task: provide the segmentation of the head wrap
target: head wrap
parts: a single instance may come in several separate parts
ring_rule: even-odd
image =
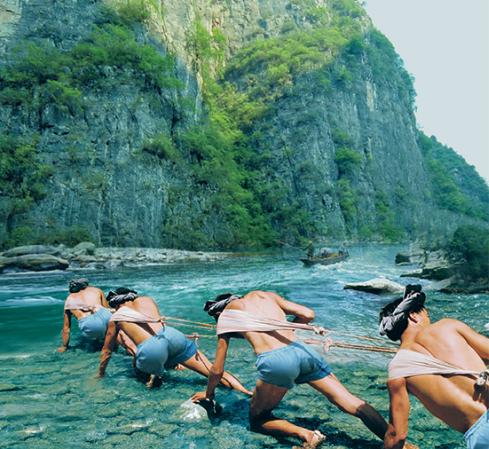
[[[88,279],[84,278],[76,278],[69,281],[69,292],[72,293],[76,293],[86,288],[89,284],[89,283]]]
[[[425,293],[421,291],[421,285],[407,285],[405,292],[404,297],[393,311],[384,313],[380,320],[379,327],[379,331],[381,335],[386,335],[391,339],[396,340],[400,337],[399,332],[401,330],[401,326],[406,324],[410,312],[423,306],[426,299]]]
[[[139,296],[136,291],[125,287],[119,287],[114,291],[110,291],[107,295],[107,299],[109,306],[113,308],[119,306],[124,303],[129,301],[133,301]]]
[[[233,301],[240,298],[240,296],[229,293],[218,295],[215,300],[211,300],[206,302],[204,306],[204,311],[206,311],[209,315],[213,317],[217,320],[219,316],[228,304]]]
[[[119,306],[129,301],[133,301],[139,297],[136,293],[132,292],[127,293],[123,294],[118,294],[112,291],[111,290],[107,296],[108,303],[111,308],[114,308]]]
[[[115,289],[115,293],[118,295],[130,293],[139,294],[135,290],[124,287],[117,287],[119,288]]]

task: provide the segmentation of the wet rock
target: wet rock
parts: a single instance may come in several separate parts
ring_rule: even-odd
[[[116,435],[110,435],[105,438],[104,443],[107,445],[112,445],[115,447],[132,447],[131,443],[131,439],[128,436],[115,434]]]
[[[440,281],[452,277],[454,273],[453,267],[444,262],[439,265],[434,263],[426,265],[420,269],[413,272],[405,273],[400,275],[400,277],[408,277],[415,278],[430,279]]]
[[[149,427],[149,424],[145,423],[137,422],[133,422],[135,423],[126,424],[113,428],[107,431],[108,434],[118,434],[131,435],[137,432],[143,431]]]
[[[57,255],[61,254],[61,250],[59,247],[44,245],[27,245],[25,246],[15,247],[5,251],[0,254],[4,257],[14,257],[33,254],[42,254]]]
[[[468,283],[461,280],[456,281],[452,281],[448,286],[440,288],[440,292],[450,294],[454,293],[459,294],[470,294],[489,293],[489,284],[485,283],[480,284],[474,283]]]
[[[73,268],[85,268],[91,265],[92,264],[100,264],[103,268],[104,264],[102,262],[98,262],[96,258],[94,256],[88,255],[84,255],[80,254],[71,259],[70,260],[70,267]]]
[[[33,245],[14,248],[0,255],[0,271],[13,272],[22,270],[39,271],[59,269],[63,270],[67,268],[74,269],[80,268],[85,269],[112,269],[125,266],[132,267],[169,264],[169,263],[215,261],[232,256],[232,253],[177,250],[162,248],[141,248],[137,247],[131,248],[107,247],[97,248],[92,242],[83,242],[72,248],[67,248],[63,245],[55,246]]]
[[[95,255],[96,245],[91,242],[81,242],[72,249],[74,255]]]
[[[101,431],[90,431],[92,432],[88,432],[85,437],[85,441],[92,443],[103,440],[106,438],[106,433]]]
[[[7,383],[0,383],[0,392],[13,391],[19,390],[21,389],[17,386],[13,384]]]
[[[376,294],[401,293],[404,291],[404,286],[386,278],[376,278],[365,282],[351,283],[345,284],[344,289],[349,289],[361,291]]]
[[[450,278],[454,274],[452,267],[444,263],[440,265],[435,263],[431,263],[426,265],[422,268],[421,278],[439,280]]]
[[[28,254],[14,257],[5,257],[0,260],[0,272],[7,270],[10,271],[36,271],[59,270],[64,270],[69,267],[69,262],[67,260],[47,254]]]
[[[20,431],[19,432],[19,437],[24,440],[31,438],[38,437],[44,433],[45,427],[43,426],[39,426],[37,427],[28,427]]]
[[[398,253],[397,253],[395,257],[395,263],[398,264],[410,264],[411,262],[410,256],[408,254]]]

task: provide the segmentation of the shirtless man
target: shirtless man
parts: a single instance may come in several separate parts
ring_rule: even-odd
[[[89,281],[83,277],[78,279],[72,279],[69,283],[69,295],[66,300],[64,310],[64,319],[62,333],[62,346],[58,347],[58,352],[65,352],[68,347],[70,338],[71,318],[73,315],[78,321],[78,325],[81,332],[82,336],[89,340],[103,343],[107,327],[111,314],[108,309],[108,305],[103,292],[98,288],[89,285]]]
[[[205,355],[197,349],[195,342],[188,339],[178,330],[162,324],[165,317],[161,317],[158,307],[153,298],[146,296],[139,296],[134,290],[120,288],[108,295],[109,305],[117,309],[110,321],[100,358],[99,377],[103,377],[115,345],[118,334],[122,331],[136,346],[133,362],[137,370],[151,377],[148,386],[151,386],[155,377],[161,377],[166,370],[174,368],[178,365],[182,365],[206,377],[209,375],[209,368],[211,364]],[[223,385],[249,395],[252,394],[236,378],[229,373],[225,373],[222,383]]]
[[[377,411],[364,401],[350,393],[340,382],[322,358],[308,347],[296,341],[294,330],[248,331],[236,331],[246,327],[251,328],[245,321],[255,321],[255,329],[261,327],[256,321],[275,322],[278,329],[281,323],[286,323],[286,315],[293,315],[295,323],[310,323],[314,318],[313,310],[285,299],[274,293],[261,291],[252,291],[242,297],[226,294],[218,296],[215,301],[209,301],[204,308],[209,314],[217,319],[217,331],[218,337],[216,357],[210,373],[207,390],[196,394],[192,398],[195,402],[213,399],[216,386],[223,375],[225,362],[231,336],[244,337],[250,344],[257,355],[258,378],[251,402],[249,418],[251,430],[270,434],[292,436],[303,440],[303,448],[316,448],[325,438],[318,430],[312,431],[273,416],[272,411],[279,403],[287,392],[295,384],[307,383],[322,394],[331,402],[343,411],[361,419],[366,426],[380,438],[384,438],[387,424]],[[228,320],[234,316],[234,323]]]
[[[408,392],[416,396],[431,413],[452,428],[465,434],[468,449],[489,449],[489,393],[487,363],[489,359],[489,339],[479,334],[462,322],[452,319],[443,319],[432,324],[424,304],[426,298],[419,285],[407,287],[405,296],[383,308],[380,315],[380,331],[394,341],[401,340],[400,349],[389,365],[390,423],[384,441],[385,449],[402,449],[408,433],[408,421],[410,406]]]

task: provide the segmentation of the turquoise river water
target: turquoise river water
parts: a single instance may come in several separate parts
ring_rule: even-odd
[[[220,388],[216,397],[225,409],[217,419],[190,419],[181,405],[195,392],[205,389],[206,380],[189,371],[168,372],[160,389],[149,390],[133,376],[130,358],[121,352],[114,354],[104,379],[95,379],[99,354],[77,342],[77,323],[73,322],[72,349],[63,354],[56,353],[62,324],[63,302],[67,292],[67,281],[77,273],[69,272],[0,275],[0,448],[129,448],[187,448],[191,449],[290,448],[296,441],[275,438],[249,432],[247,425],[248,398]],[[410,280],[398,277],[406,268],[395,267],[394,254],[402,248],[390,246],[353,247],[349,261],[327,267],[303,268],[296,253],[235,258],[211,263],[198,263],[104,271],[86,271],[82,274],[105,291],[121,285],[129,286],[156,299],[163,314],[212,323],[202,309],[203,302],[224,291],[243,293],[251,289],[271,290],[315,309],[318,323],[332,329],[354,334],[376,336],[378,310],[391,298],[343,290],[344,283],[365,280],[382,275],[404,284]],[[307,385],[291,389],[277,410],[277,414],[312,429],[317,428],[328,436],[325,448],[375,449],[382,446],[357,420],[340,412]],[[370,402],[387,418],[388,414],[388,397],[385,385],[386,368],[390,355],[333,348],[326,356],[335,373],[351,391]],[[446,295],[430,292],[427,303],[433,320],[446,316],[463,320],[480,332],[487,321],[488,295]],[[422,448],[435,449],[460,449],[464,447],[462,435],[450,430],[426,412],[417,401],[413,401],[410,422],[410,440]],[[254,355],[244,341],[232,340],[226,367],[251,388],[255,383]],[[216,339],[209,336],[200,339],[200,348],[212,358]],[[192,333],[194,329],[181,327],[182,332]]]

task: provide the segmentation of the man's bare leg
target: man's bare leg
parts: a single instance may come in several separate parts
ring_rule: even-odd
[[[209,375],[209,368],[213,365],[202,352],[198,351],[194,356],[182,363],[182,365],[206,377],[210,376]],[[225,386],[232,389],[239,391],[248,395],[253,394],[243,386],[236,377],[225,371],[220,383]]]
[[[275,435],[296,437],[307,443],[310,448],[317,447],[324,438],[318,438],[318,433],[298,426],[293,424],[288,421],[274,417],[272,411],[280,402],[288,390],[287,388],[280,387],[266,383],[258,379],[256,386],[251,402],[249,418],[251,431],[253,431]]]
[[[349,392],[341,383],[333,373],[319,380],[310,382],[309,383],[311,386],[326,396],[328,400],[344,412],[361,419],[365,426],[381,439],[383,440],[387,428],[387,424],[383,417],[371,406],[367,403]]]
[[[117,337],[117,342],[120,346],[124,347],[128,354],[134,357],[136,357],[135,356],[137,352],[137,346],[127,334],[122,330],[120,330]]]

